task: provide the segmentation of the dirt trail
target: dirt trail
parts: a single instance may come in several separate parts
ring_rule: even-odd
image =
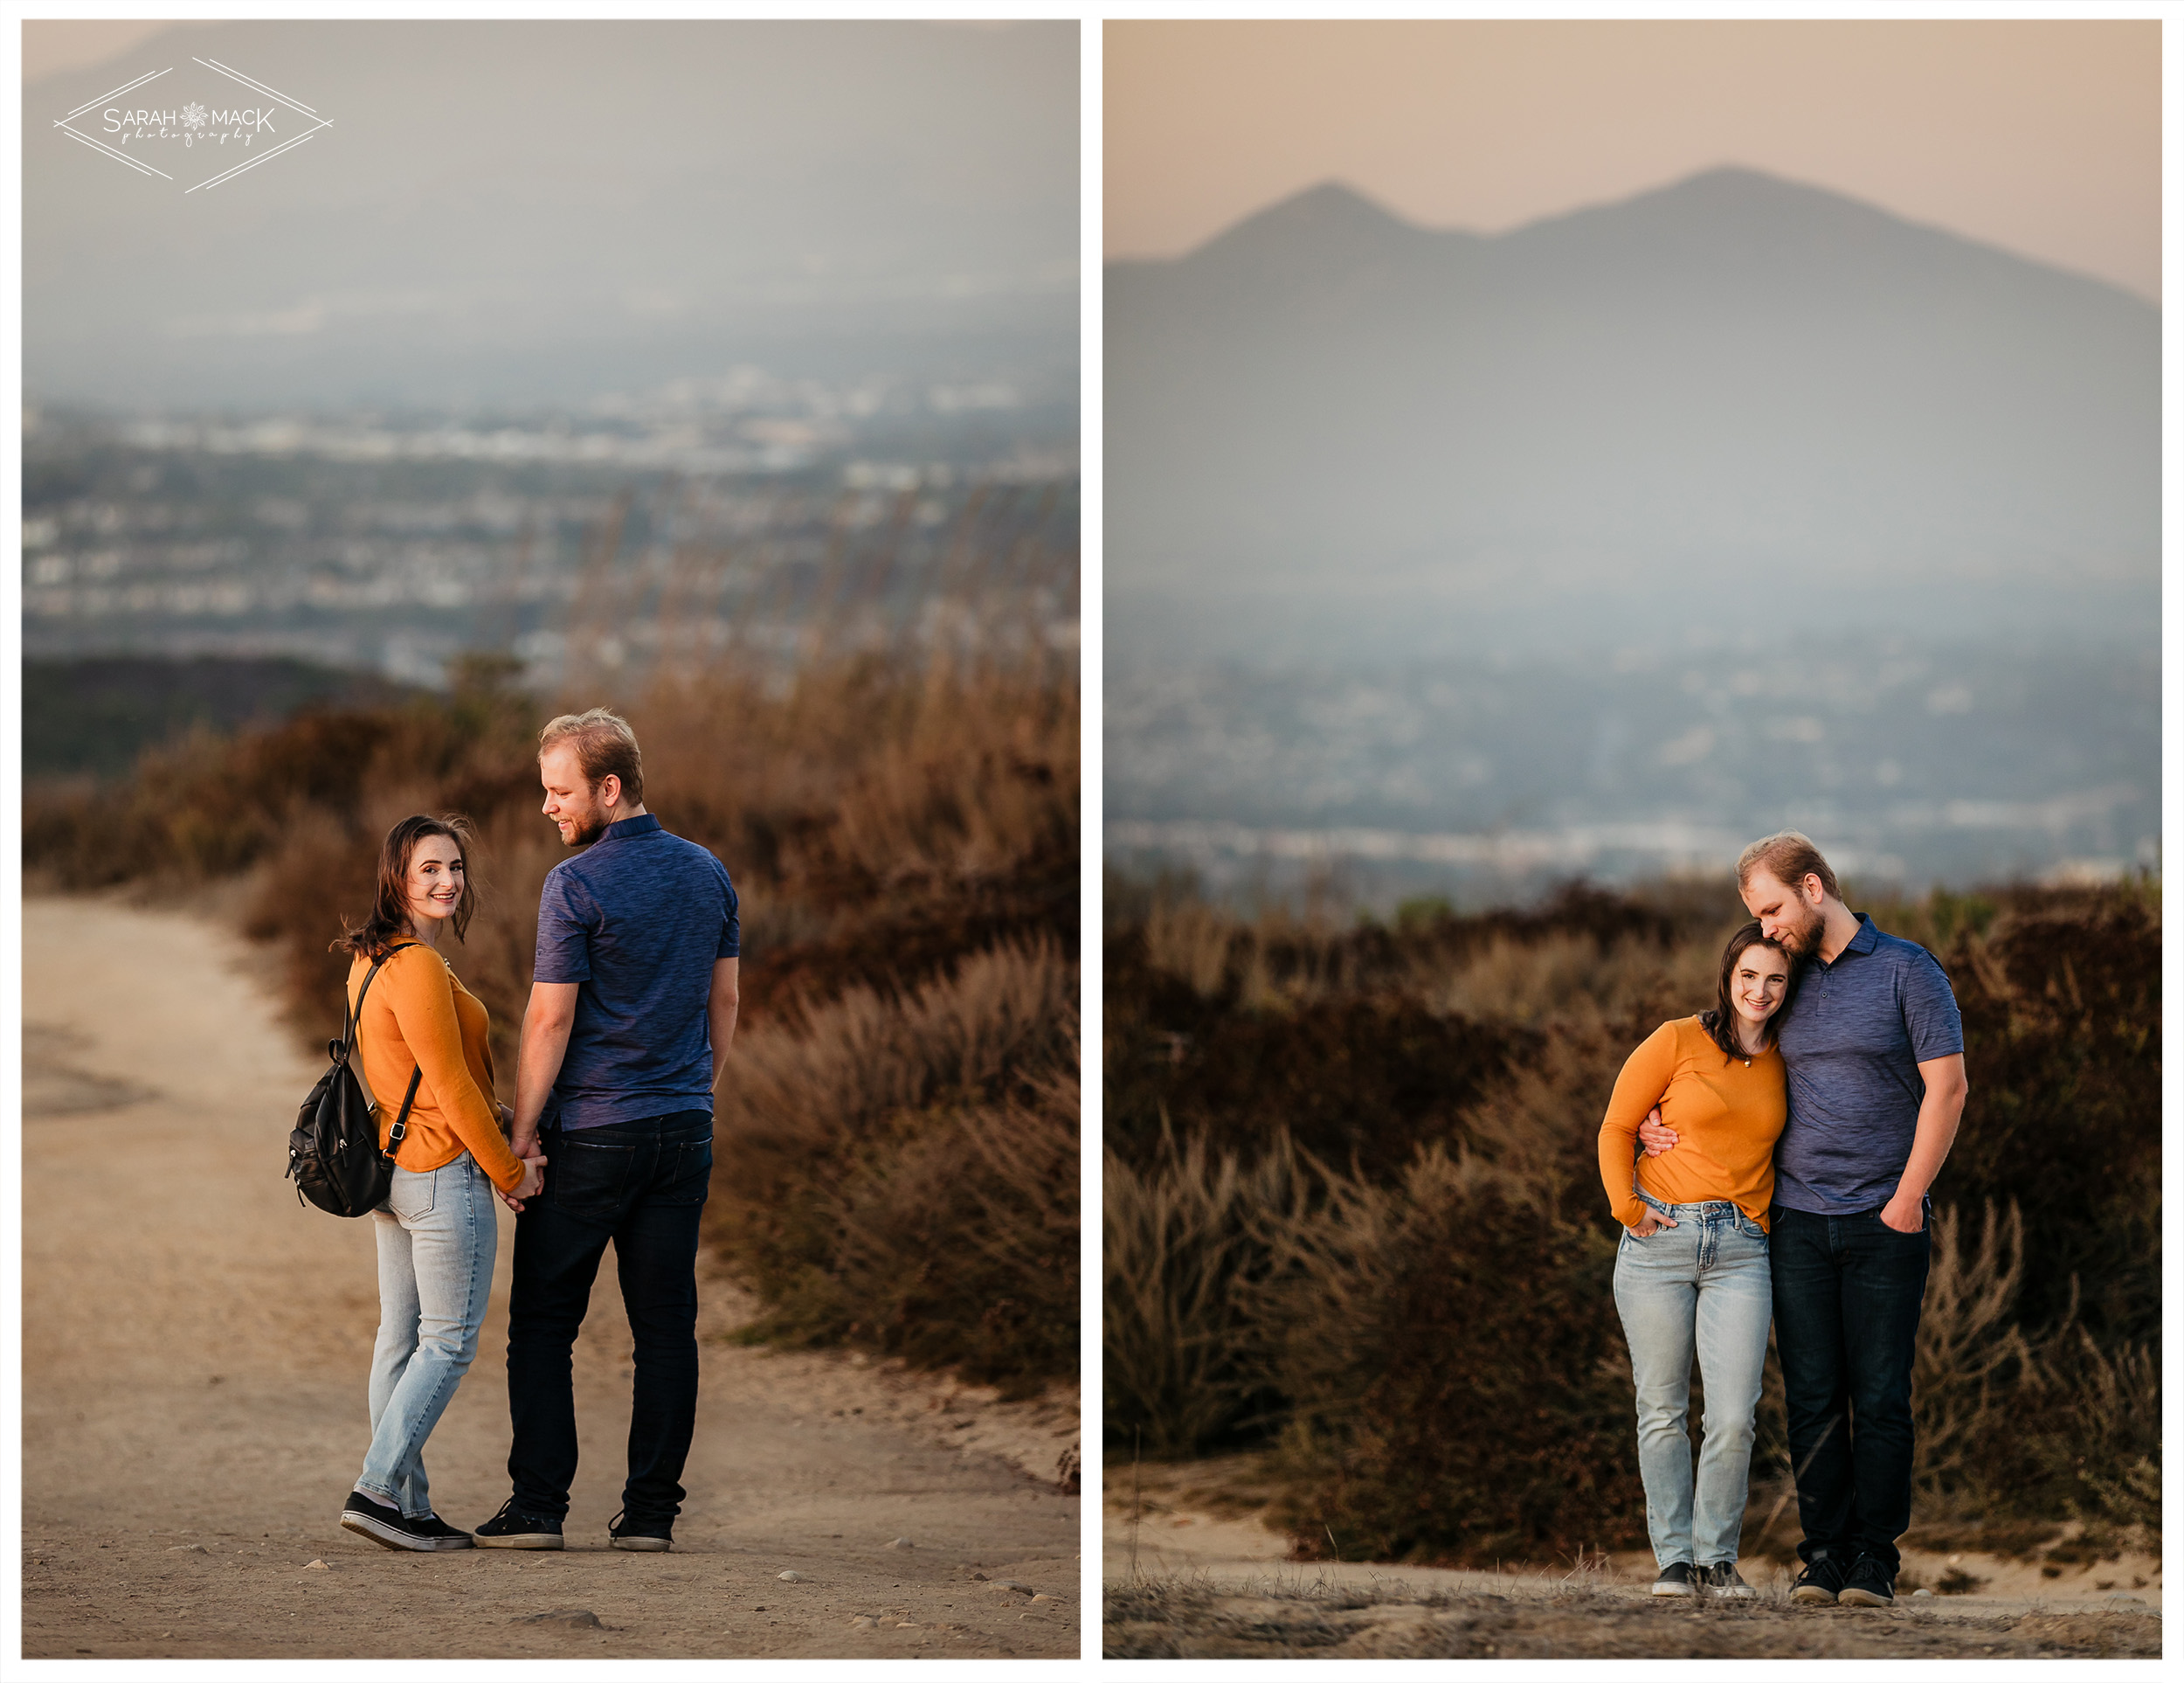
[[[2040,1560],[1905,1551],[1906,1584],[1943,1583],[1953,1571],[1977,1586],[1977,1594],[1901,1595],[1892,1610],[1801,1606],[1788,1601],[1789,1570],[1761,1561],[1743,1563],[1759,1596],[1752,1602],[1683,1602],[1652,1598],[1653,1558],[1644,1550],[1548,1567],[1512,1562],[1498,1572],[1286,1560],[1287,1540],[1261,1523],[1256,1511],[1267,1494],[1256,1457],[1237,1456],[1184,1464],[1108,1465],[1102,1569],[1106,1590],[1102,1652],[1110,1658],[1949,1658],[2158,1657],[2161,1651],[2160,1561],[2138,1553],[2045,1572]]]
[[[750,1306],[722,1278],[702,1280],[702,1396],[674,1552],[642,1555],[608,1549],[627,1418],[629,1337],[607,1264],[576,1355],[583,1453],[563,1553],[389,1554],[335,1525],[367,1442],[364,1382],[377,1310],[370,1226],[301,1208],[280,1171],[294,1108],[321,1068],[299,1055],[252,973],[263,960],[218,924],[106,899],[31,898],[24,905],[24,1653],[27,1657],[377,1657],[1075,1656],[1080,1651],[1079,1501],[1052,1481],[1078,1438],[1075,1394],[1017,1406],[848,1356],[750,1350],[724,1341]],[[505,1299],[514,1219],[504,1211],[495,1294],[474,1364],[425,1453],[437,1509],[456,1525],[475,1526],[506,1497]]]

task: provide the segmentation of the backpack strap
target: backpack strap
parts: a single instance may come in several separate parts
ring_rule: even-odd
[[[383,956],[373,962],[359,991],[355,1009],[346,1018],[342,1045],[344,1060],[353,1049],[356,1035],[361,1022],[361,1014],[365,997],[372,982],[383,966],[397,952],[422,943],[411,941],[391,945]]]
[[[412,1072],[400,1111],[391,1126],[388,1142],[382,1153],[390,1164],[394,1162],[400,1144],[406,1136],[406,1124],[421,1078],[421,1065]]]
[[[412,941],[395,945],[373,963],[358,993],[356,1011],[348,1018],[343,1042],[344,1057],[348,1055],[361,1022],[361,1013],[366,994],[379,971],[396,952],[420,943]],[[381,1153],[390,1163],[394,1162],[400,1144],[406,1135],[406,1122],[422,1077],[421,1063],[413,1070],[401,1108],[390,1129],[390,1139]]]

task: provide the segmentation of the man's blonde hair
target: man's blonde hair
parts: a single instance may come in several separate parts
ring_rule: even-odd
[[[643,804],[642,757],[634,732],[625,720],[607,709],[595,708],[582,713],[556,717],[540,731],[539,756],[565,741],[574,745],[580,768],[593,788],[610,774],[620,779],[622,801],[632,807]]]
[[[1741,853],[1737,866],[1737,880],[1740,891],[1747,885],[1754,871],[1763,869],[1788,888],[1800,889],[1806,875],[1817,875],[1826,895],[1839,901],[1842,897],[1837,879],[1814,842],[1795,830],[1784,830],[1751,843]]]

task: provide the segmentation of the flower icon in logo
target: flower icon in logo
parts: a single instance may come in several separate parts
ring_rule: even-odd
[[[199,103],[192,102],[184,106],[181,114],[181,120],[186,128],[195,130],[202,128],[206,122],[208,114],[205,107]]]

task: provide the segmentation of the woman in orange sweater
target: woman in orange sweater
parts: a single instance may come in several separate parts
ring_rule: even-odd
[[[1722,958],[1714,1009],[1662,1025],[1630,1056],[1616,1083],[1599,1137],[1600,1167],[1614,1214],[1624,1226],[1614,1274],[1615,1300],[1627,1333],[1636,1390],[1638,1445],[1651,1542],[1660,1570],[1653,1594],[1752,1596],[1736,1565],[1772,1306],[1768,1231],[1774,1144],[1787,1120],[1786,1078],[1774,1034],[1795,979],[1792,959],[1752,921],[1732,935]],[[1676,1153],[1638,1158],[1637,1127],[1655,1105],[1680,1136]],[[1686,1424],[1694,1352],[1704,1380],[1707,1411],[1696,1482]]]
[[[494,1188],[519,1203],[539,1190],[544,1158],[515,1159],[503,1136],[504,1109],[496,1104],[485,1007],[460,983],[436,947],[446,926],[461,940],[476,904],[466,867],[473,839],[460,818],[416,815],[397,824],[383,842],[373,913],[335,944],[354,956],[348,987],[351,1011],[377,965],[357,1025],[357,1045],[366,1084],[377,1102],[384,1148],[405,1094],[413,1092],[385,1203],[373,1211],[382,1312],[368,1387],[372,1442],[339,1523],[388,1548],[426,1552],[474,1547],[472,1534],[448,1526],[433,1513],[420,1452],[474,1355],[492,1277],[497,1239]]]

